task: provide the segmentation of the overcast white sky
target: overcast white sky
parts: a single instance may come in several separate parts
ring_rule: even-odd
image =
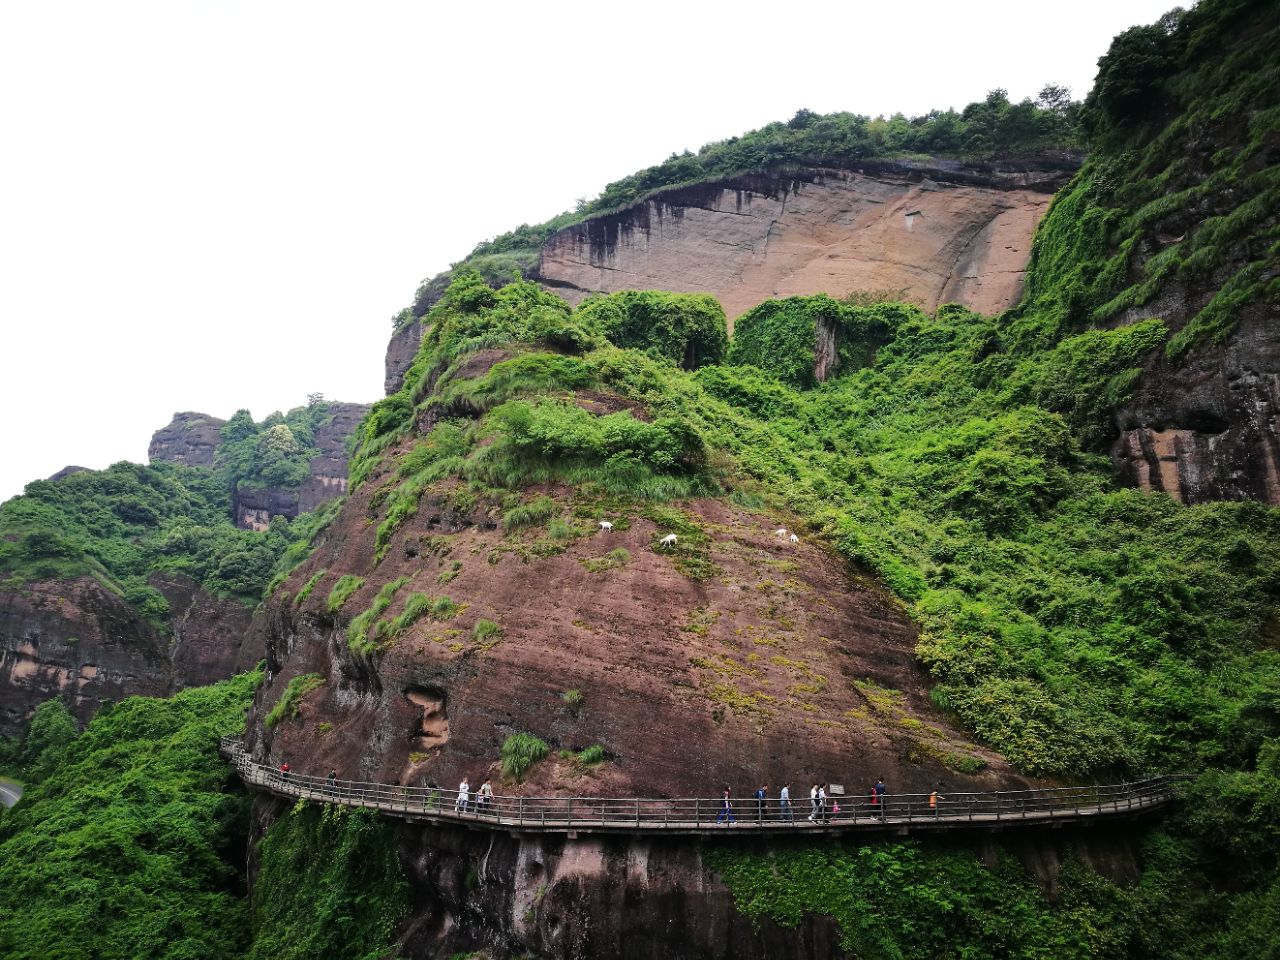
[[[122,459],[145,461],[150,434],[181,409],[225,417],[245,406],[259,419],[318,390],[331,399],[371,401],[382,395],[383,355],[392,315],[410,302],[417,284],[492,235],[555,215],[610,182],[671,154],[791,116],[798,109],[911,114],[968,103],[1000,85],[1016,100],[1056,81],[1083,96],[1113,35],[1132,24],[1151,22],[1176,0],[1084,0],[1073,5],[1019,2],[831,2],[461,3],[81,2],[0,0],[0,501],[69,462],[98,468]]]

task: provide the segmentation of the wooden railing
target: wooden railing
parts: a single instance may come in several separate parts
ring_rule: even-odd
[[[832,796],[822,816],[814,817],[807,794],[785,805],[774,796],[760,804],[752,797],[734,798],[727,813],[722,798],[678,798],[674,799],[494,796],[486,800],[473,787],[464,803],[457,790],[333,779],[287,773],[251,760],[240,741],[224,737],[219,749],[249,787],[281,796],[378,810],[398,817],[462,824],[472,827],[522,831],[577,832],[713,833],[725,830],[774,833],[798,831],[959,828],[1052,824],[1138,814],[1163,806],[1175,798],[1175,786],[1184,778],[1167,775],[1119,785],[1098,785],[987,792],[943,791],[933,805],[929,794],[893,794],[874,804],[868,796]]]

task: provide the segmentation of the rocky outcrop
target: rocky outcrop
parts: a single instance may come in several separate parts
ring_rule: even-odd
[[[314,441],[320,452],[310,463],[310,476],[303,484],[298,493],[298,512],[309,512],[330,500],[346,494],[350,440],[370,407],[366,404],[332,402],[327,404],[326,418],[316,431]]]
[[[824,293],[840,298],[853,291],[903,291],[904,298],[930,310],[945,302],[958,302],[984,313],[997,313],[1019,301],[1033,233],[1053,194],[1079,166],[1079,156],[1062,155],[1019,162],[968,164],[937,159],[919,163],[870,161],[856,169],[809,168],[782,173],[758,173],[659,192],[644,202],[613,213],[592,217],[558,232],[545,243],[533,279],[575,304],[591,293],[638,289],[712,293],[721,301],[730,320],[768,298]],[[386,353],[386,392],[397,391],[421,340],[421,323],[416,320],[396,327]],[[441,284],[429,284],[413,311],[421,317],[444,289]]]
[[[930,311],[942,302],[958,302],[984,313],[997,313],[1018,302],[1034,229],[1066,172],[979,175],[972,169],[881,164],[854,171],[814,169],[792,174],[755,174],[660,193],[648,201],[615,214],[593,218],[560,231],[545,244],[538,269],[538,280],[574,302],[591,292],[643,288],[712,293],[721,301],[730,320],[768,298],[823,292],[839,298],[853,291],[894,290]]]
[[[79,473],[88,472],[90,468],[74,465],[67,465],[62,468],[47,478],[50,481],[57,481],[69,476]]]
[[[0,589],[0,736],[20,733],[35,706],[57,696],[81,721],[87,721],[103,704],[133,695],[166,695],[180,688],[216,682],[253,666],[261,656],[261,648],[241,643],[249,634],[252,611],[238,601],[215,597],[181,574],[155,574],[150,581],[171,603],[169,630],[164,633],[109,589],[88,576],[65,581],[44,581]]]
[[[78,718],[88,720],[103,703],[134,694],[157,695],[167,692],[172,684],[172,671],[167,642],[123,600],[89,577],[65,581],[46,581],[0,590],[0,735],[16,735],[37,705],[59,696]]]
[[[226,421],[205,414],[193,412],[176,412],[170,423],[154,433],[148,451],[150,462],[161,461],[175,462],[188,466],[208,467],[213,465],[216,450],[221,441],[221,430]]]
[[[254,487],[243,485],[233,493],[232,520],[243,529],[266,530],[273,516],[296,517],[344,494],[347,482],[348,441],[369,409],[367,404],[331,402],[326,404],[326,416],[315,430],[314,443],[320,452],[310,461],[310,474],[300,487]],[[191,466],[213,467],[217,448],[221,441],[220,429],[226,422],[202,413],[176,413],[171,423],[154,434],[149,449],[150,460],[176,462]]]
[[[1160,490],[1185,503],[1249,499],[1280,505],[1280,310],[1263,302],[1238,308],[1235,327],[1223,343],[1205,343],[1183,358],[1170,359],[1164,350],[1156,350],[1144,366],[1142,377],[1131,399],[1114,414],[1119,434],[1110,451],[1120,479],[1145,490]],[[1175,281],[1153,302],[1126,312],[1119,320],[1125,324],[1153,316],[1161,318],[1173,332],[1182,329],[1217,292],[1216,284],[1204,284],[1194,290]]]
[[[396,392],[401,388],[404,377],[412,363],[421,341],[422,329],[420,319],[416,318],[396,326],[388,343],[384,365],[385,371],[384,386],[387,396]],[[431,308],[429,303],[425,309]]]

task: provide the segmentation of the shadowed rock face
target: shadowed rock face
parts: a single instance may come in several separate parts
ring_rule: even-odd
[[[213,683],[254,665],[262,651],[240,645],[247,633],[252,611],[236,601],[214,597],[180,573],[154,576],[151,583],[170,600],[172,641],[116,595],[91,578],[41,582],[0,589],[0,734],[16,735],[37,705],[51,698],[60,697],[81,721],[87,721],[103,703],[134,695],[165,695],[183,687]]]
[[[1174,364],[1159,350],[1146,364],[1141,382],[1130,402],[1117,411],[1115,419],[1120,432],[1110,452],[1121,479],[1145,490],[1162,490],[1184,503],[1251,499],[1275,505],[1280,504],[1280,312],[1262,303],[1241,309],[1235,330],[1224,344],[1207,344]],[[1213,290],[1189,291],[1177,286],[1154,303],[1125,315],[1124,323],[1157,315],[1174,331],[1184,326],[1212,296]]]

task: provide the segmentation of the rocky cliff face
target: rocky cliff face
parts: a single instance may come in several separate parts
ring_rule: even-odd
[[[169,574],[151,581],[170,600],[172,641],[116,595],[91,578],[38,582],[0,592],[0,735],[16,735],[39,703],[59,696],[79,719],[85,722],[105,703],[133,695],[164,695],[182,687],[211,683],[253,665],[261,651],[240,645],[247,633],[252,611],[240,603],[213,597],[184,576]]]
[[[291,519],[344,494],[347,482],[348,440],[368,410],[368,405],[332,402],[327,404],[326,418],[315,431],[314,442],[320,453],[310,461],[310,475],[298,488],[272,487],[238,489],[233,495],[232,512],[235,523],[243,529],[266,530],[273,516],[280,515]],[[150,460],[176,462],[191,466],[213,466],[224,421],[203,414],[186,412],[175,414],[172,423],[154,433],[149,449]]]
[[[931,310],[942,302],[958,302],[984,313],[996,313],[1018,302],[1033,232],[1064,172],[978,172],[955,164],[949,168],[883,164],[854,171],[810,170],[788,175],[751,175],[666,192],[617,214],[590,219],[559,232],[543,247],[537,278],[575,303],[589,293],[648,288],[685,292],[710,292],[721,301],[730,320],[768,298],[824,292],[839,298],[855,290],[904,290],[906,297]]]
[[[1145,490],[1162,490],[1184,503],[1249,499],[1280,506],[1280,307],[1257,301],[1234,310],[1234,328],[1224,342],[1207,343],[1176,360],[1160,349],[1147,360],[1135,395],[1114,414],[1119,434],[1110,451],[1121,479]],[[1119,321],[1130,322],[1153,316],[1161,318],[1172,331],[1180,331],[1217,295],[1221,282],[1243,264],[1246,250],[1206,283],[1169,282],[1160,296],[1147,305],[1124,312]],[[1280,211],[1272,211],[1271,224],[1280,223]],[[1280,261],[1271,268],[1271,276],[1280,276]]]
[[[840,298],[852,291],[891,290],[929,310],[944,302],[958,302],[983,313],[998,313],[1019,301],[1033,233],[1053,194],[1079,165],[1079,157],[1064,156],[1046,162],[972,164],[935,160],[926,163],[870,162],[857,170],[809,169],[782,174],[748,174],[721,181],[662,191],[647,201],[611,214],[590,218],[554,234],[544,246],[533,278],[575,304],[591,293],[638,289],[712,293],[721,301],[730,320],[770,297],[824,293]],[[420,324],[415,321],[396,328],[386,355],[386,392],[397,390],[421,339]]]
[[[148,449],[149,460],[175,462],[188,466],[209,467],[213,465],[216,449],[221,442],[220,431],[226,421],[205,414],[193,412],[176,412],[170,423],[154,433]]]

